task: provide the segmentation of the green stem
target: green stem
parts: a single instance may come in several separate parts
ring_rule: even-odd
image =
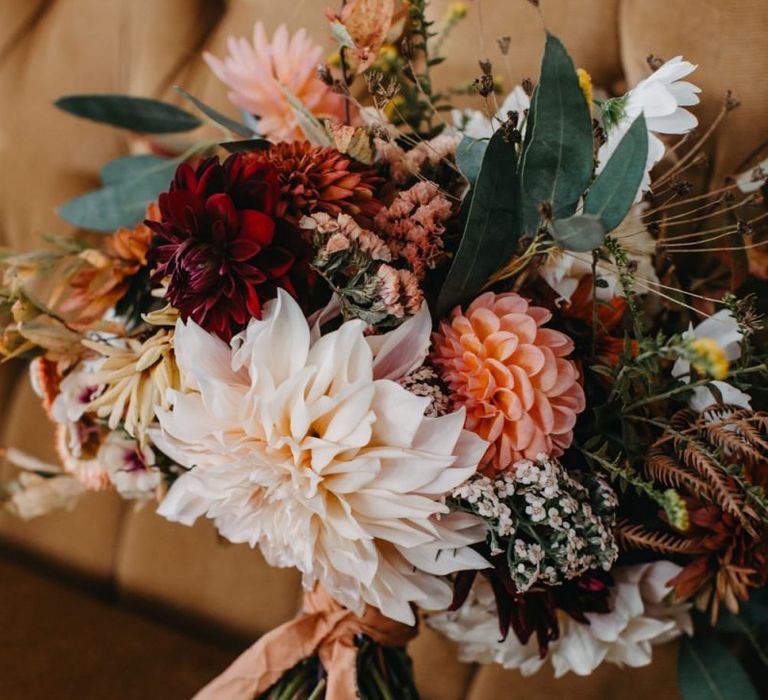
[[[768,655],[761,646],[759,641],[755,635],[753,630],[739,617],[735,615],[735,620],[738,626],[742,629],[744,633],[763,665],[768,666]]]
[[[318,700],[324,696],[325,691],[327,684],[327,679],[323,678],[318,684],[310,695],[307,700]]]
[[[635,402],[625,407],[623,412],[626,414],[633,410],[658,401],[665,400],[679,394],[701,386],[705,386],[713,381],[710,377],[702,380],[688,384],[681,385],[661,394],[650,396]],[[729,378],[744,375],[765,371],[764,365],[756,365],[756,366],[739,369],[732,371],[728,376]]]
[[[370,673],[378,690],[381,694],[384,700],[395,700],[390,691],[384,679],[374,662],[370,664]]]
[[[284,690],[276,700],[292,700],[299,689],[309,677],[309,669],[305,668],[299,670],[293,680],[287,684]]]

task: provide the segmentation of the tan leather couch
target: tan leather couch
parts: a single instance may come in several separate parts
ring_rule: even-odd
[[[54,514],[26,524],[0,513],[0,697],[12,700],[115,698],[183,699],[226,665],[247,642],[292,615],[300,598],[299,583],[294,571],[269,569],[256,551],[221,543],[207,522],[191,528],[167,524],[148,507],[139,511],[110,493],[87,496],[75,512]],[[95,185],[99,165],[129,150],[128,136],[55,111],[51,101],[65,93],[117,91],[170,98],[175,83],[227,111],[224,93],[198,56],[203,47],[221,54],[227,34],[249,35],[256,17],[274,27],[280,20],[297,27],[305,23],[319,38],[326,34],[321,14],[329,0],[0,0],[0,243],[23,251],[39,245],[42,232],[66,232],[53,207]],[[744,104],[714,144],[714,178],[729,172],[767,134],[764,36],[768,28],[768,3],[761,0],[545,0],[541,4],[551,30],[558,34],[599,85],[614,85],[643,76],[648,53],[668,58],[681,53],[701,66],[694,79],[705,91],[700,116],[710,120],[726,87],[732,87]],[[412,648],[422,693],[427,700],[492,700],[504,698],[676,698],[674,647],[659,650],[657,663],[640,671],[603,668],[590,679],[569,678],[556,682],[545,673],[525,681],[517,673],[458,664],[453,647],[426,629]],[[513,37],[509,61],[515,81],[536,74],[543,34],[537,11],[526,0],[475,0],[463,36],[455,35],[447,45],[450,60],[442,72],[456,82],[473,78],[479,53],[495,55],[494,42],[499,33]],[[13,364],[0,368],[0,444],[18,447],[53,460],[49,424],[30,390],[24,366]],[[434,1],[436,15],[448,2]]]

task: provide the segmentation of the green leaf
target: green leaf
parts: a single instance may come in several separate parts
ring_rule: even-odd
[[[585,200],[584,207],[585,213],[597,215],[602,220],[606,233],[612,231],[623,221],[634,202],[646,170],[648,146],[648,134],[644,116],[642,114],[634,120],[600,174],[593,183]]]
[[[588,252],[600,247],[605,239],[606,231],[599,216],[591,214],[573,215],[565,219],[557,219],[552,222],[550,231],[553,238],[561,248],[576,252]]]
[[[470,183],[470,185],[474,185],[477,179],[488,144],[487,140],[480,140],[464,135],[456,150],[455,158],[457,167]]]
[[[219,124],[237,135],[249,138],[255,135],[250,128],[235,120],[221,113],[195,97],[183,88],[179,86],[174,86],[175,90],[198,108],[203,113],[215,122]]]
[[[234,153],[247,151],[266,150],[273,144],[269,141],[261,138],[253,139],[235,141],[223,142],[219,145],[229,152]]]
[[[132,227],[144,219],[146,206],[157,198],[158,194],[167,189],[179,164],[179,159],[167,160],[144,171],[140,174],[111,184],[101,189],[90,192],[71,200],[59,208],[59,214],[62,218],[77,227],[94,231],[111,232],[120,227]]]
[[[716,627],[723,632],[743,634],[768,626],[768,599],[766,588],[751,590],[749,600],[740,602],[739,613],[735,615],[726,610],[722,611],[719,616]]]
[[[161,166],[167,163],[169,159],[147,154],[136,155],[121,157],[113,160],[104,165],[100,172],[100,177],[104,185],[112,185],[130,178],[140,176],[156,167]]]
[[[333,145],[329,136],[322,124],[307,108],[288,87],[281,83],[280,87],[283,93],[290,105],[295,115],[299,125],[308,141],[317,146],[330,147]]]
[[[501,131],[497,131],[489,141],[473,193],[467,222],[459,247],[440,293],[437,305],[438,316],[443,316],[455,306],[473,297],[483,288],[490,276],[509,260],[516,250],[520,234],[519,211],[517,196],[516,154],[514,146],[506,142]]]
[[[724,645],[711,636],[700,635],[693,638],[683,637],[681,642],[678,663],[678,679],[681,692],[685,700],[758,700],[758,695],[749,678],[739,662]]]
[[[258,119],[244,108],[240,108],[240,115],[243,122],[253,133],[253,134],[259,136],[261,132]]]
[[[550,202],[554,219],[567,218],[574,213],[578,200],[588,186],[592,172],[593,135],[589,108],[581,90],[573,62],[560,41],[548,33],[539,83],[534,94],[528,118],[529,142],[523,153],[520,170],[521,201],[524,230],[533,233],[538,227],[540,219],[539,207],[542,202]]]
[[[116,94],[68,95],[57,100],[55,106],[73,115],[121,128],[143,133],[172,133],[190,131],[200,126],[201,122],[197,117],[176,106],[153,99]]]
[[[353,39],[344,24],[338,21],[334,21],[330,25],[332,35],[340,48],[356,49],[357,48]]]

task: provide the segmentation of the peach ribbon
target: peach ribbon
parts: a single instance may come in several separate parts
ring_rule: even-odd
[[[354,700],[359,697],[356,680],[357,649],[354,638],[358,634],[366,635],[384,646],[403,647],[416,636],[418,629],[386,618],[375,608],[368,606],[361,618],[334,601],[324,589],[317,587],[304,597],[304,614],[269,632],[237,658],[225,671],[196,694],[193,700],[252,700],[267,690],[289,670],[305,658],[318,654],[327,675],[326,699],[331,700]]]

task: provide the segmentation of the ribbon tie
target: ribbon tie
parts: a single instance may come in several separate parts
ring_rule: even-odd
[[[364,634],[383,646],[403,647],[417,635],[417,629],[387,618],[375,608],[367,605],[363,616],[359,617],[333,600],[324,589],[317,587],[304,596],[303,614],[269,632],[237,658],[226,670],[196,694],[193,700],[253,700],[266,691],[302,660],[317,654],[327,673],[326,697],[330,700],[354,700],[359,697],[356,679],[356,635]]]

